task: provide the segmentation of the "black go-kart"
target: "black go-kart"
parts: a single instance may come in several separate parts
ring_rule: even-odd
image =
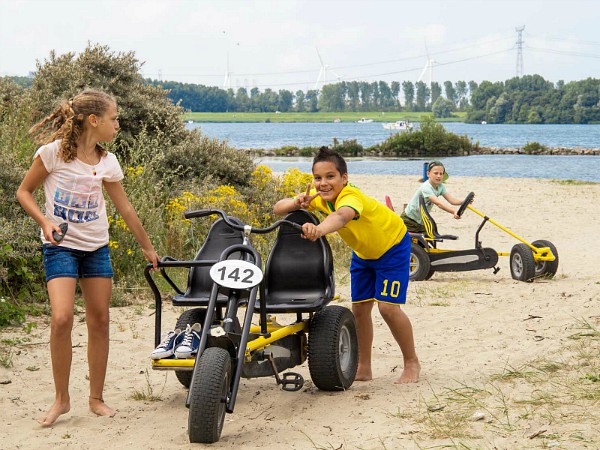
[[[201,323],[200,341],[195,357],[180,359],[172,357],[152,361],[152,368],[158,370],[173,370],[182,385],[189,388],[186,404],[189,408],[188,431],[190,442],[211,443],[220,440],[225,414],[233,412],[241,378],[273,376],[283,390],[296,391],[302,388],[304,380],[301,374],[285,371],[308,361],[310,376],[316,388],[327,391],[343,391],[353,385],[358,363],[358,345],[354,315],[348,308],[329,304],[334,297],[333,261],[330,247],[325,237],[313,242],[301,238],[301,225],[306,222],[319,223],[315,216],[304,210],[295,211],[266,228],[253,228],[217,209],[185,212],[186,219],[217,215],[222,217],[214,222],[201,248],[193,260],[182,261],[166,256],[159,263],[160,272],[175,293],[172,297],[173,305],[188,308],[178,317],[175,329],[185,329],[187,324]],[[251,244],[251,233],[267,233],[276,229],[278,234],[267,260],[263,274],[260,256]],[[160,345],[162,297],[148,265],[144,273],[154,295],[156,304],[155,345]],[[166,271],[182,267],[189,271],[186,290],[180,289]],[[290,315],[292,319],[288,325],[278,325],[275,315]]]

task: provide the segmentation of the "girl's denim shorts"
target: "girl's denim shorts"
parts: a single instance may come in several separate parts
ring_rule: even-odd
[[[91,278],[95,277],[108,278],[113,278],[113,274],[108,245],[102,247],[94,251],[85,251],[49,244],[43,244],[43,257],[46,281],[61,277],[76,278]]]

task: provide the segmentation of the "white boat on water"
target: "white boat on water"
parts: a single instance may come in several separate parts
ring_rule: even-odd
[[[358,120],[357,123],[372,123],[373,121],[373,119],[362,118]]]
[[[406,121],[395,121],[397,122],[385,123],[383,125],[384,128],[390,130],[403,131],[407,131],[412,129],[412,125],[410,122]]]

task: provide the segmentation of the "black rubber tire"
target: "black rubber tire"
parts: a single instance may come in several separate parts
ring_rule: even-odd
[[[456,213],[458,217],[462,217],[462,216],[465,211],[467,207],[472,201],[475,195],[474,192],[470,192],[466,197],[462,204],[460,206]]]
[[[435,274],[435,270],[431,268],[430,269],[428,273],[425,278],[425,280],[427,280],[431,279],[431,277]]]
[[[510,256],[510,267],[512,278],[516,280],[528,282],[532,281],[535,276],[535,272],[536,266],[532,251],[525,243],[520,243],[513,246]]]
[[[419,244],[412,243],[411,246],[409,277],[410,281],[422,281],[433,275],[433,270],[432,272],[430,260],[424,249]]]
[[[184,311],[177,320],[175,329],[185,330],[187,324],[193,325],[195,323],[199,323],[203,326],[206,315],[206,309],[202,308],[195,308]],[[178,380],[184,387],[189,388],[192,376],[192,371],[175,370],[175,374]]]
[[[213,443],[218,441],[221,435],[225,419],[227,399],[230,393],[232,369],[231,358],[227,350],[217,347],[210,347],[205,350],[198,361],[197,375],[190,387],[190,405],[188,419],[188,431],[190,442],[195,443]]]
[[[350,310],[341,306],[335,305],[326,307],[315,314],[310,323],[308,341],[308,364],[311,377],[313,382],[317,388],[327,391],[339,391],[348,389],[354,382],[358,365],[358,340],[356,332],[356,325],[354,316]]]
[[[558,268],[559,260],[558,253],[556,248],[550,241],[544,240],[537,240],[532,243],[532,245],[539,248],[542,247],[548,247],[552,252],[556,259],[553,261],[541,261],[535,264],[535,277],[546,278],[550,279],[554,277],[557,272]]]

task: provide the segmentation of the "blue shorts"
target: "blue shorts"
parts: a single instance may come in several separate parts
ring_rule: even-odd
[[[383,256],[375,260],[365,260],[353,254],[350,268],[351,282],[352,302],[359,302],[374,299],[378,301],[395,304],[405,304],[409,277],[411,243],[410,234],[406,233],[401,242],[389,249]]]
[[[113,274],[108,245],[106,245],[94,251],[85,251],[49,244],[43,244],[43,260],[44,264],[46,281],[61,277],[76,278],[91,278],[95,277],[108,278],[113,278]]]

